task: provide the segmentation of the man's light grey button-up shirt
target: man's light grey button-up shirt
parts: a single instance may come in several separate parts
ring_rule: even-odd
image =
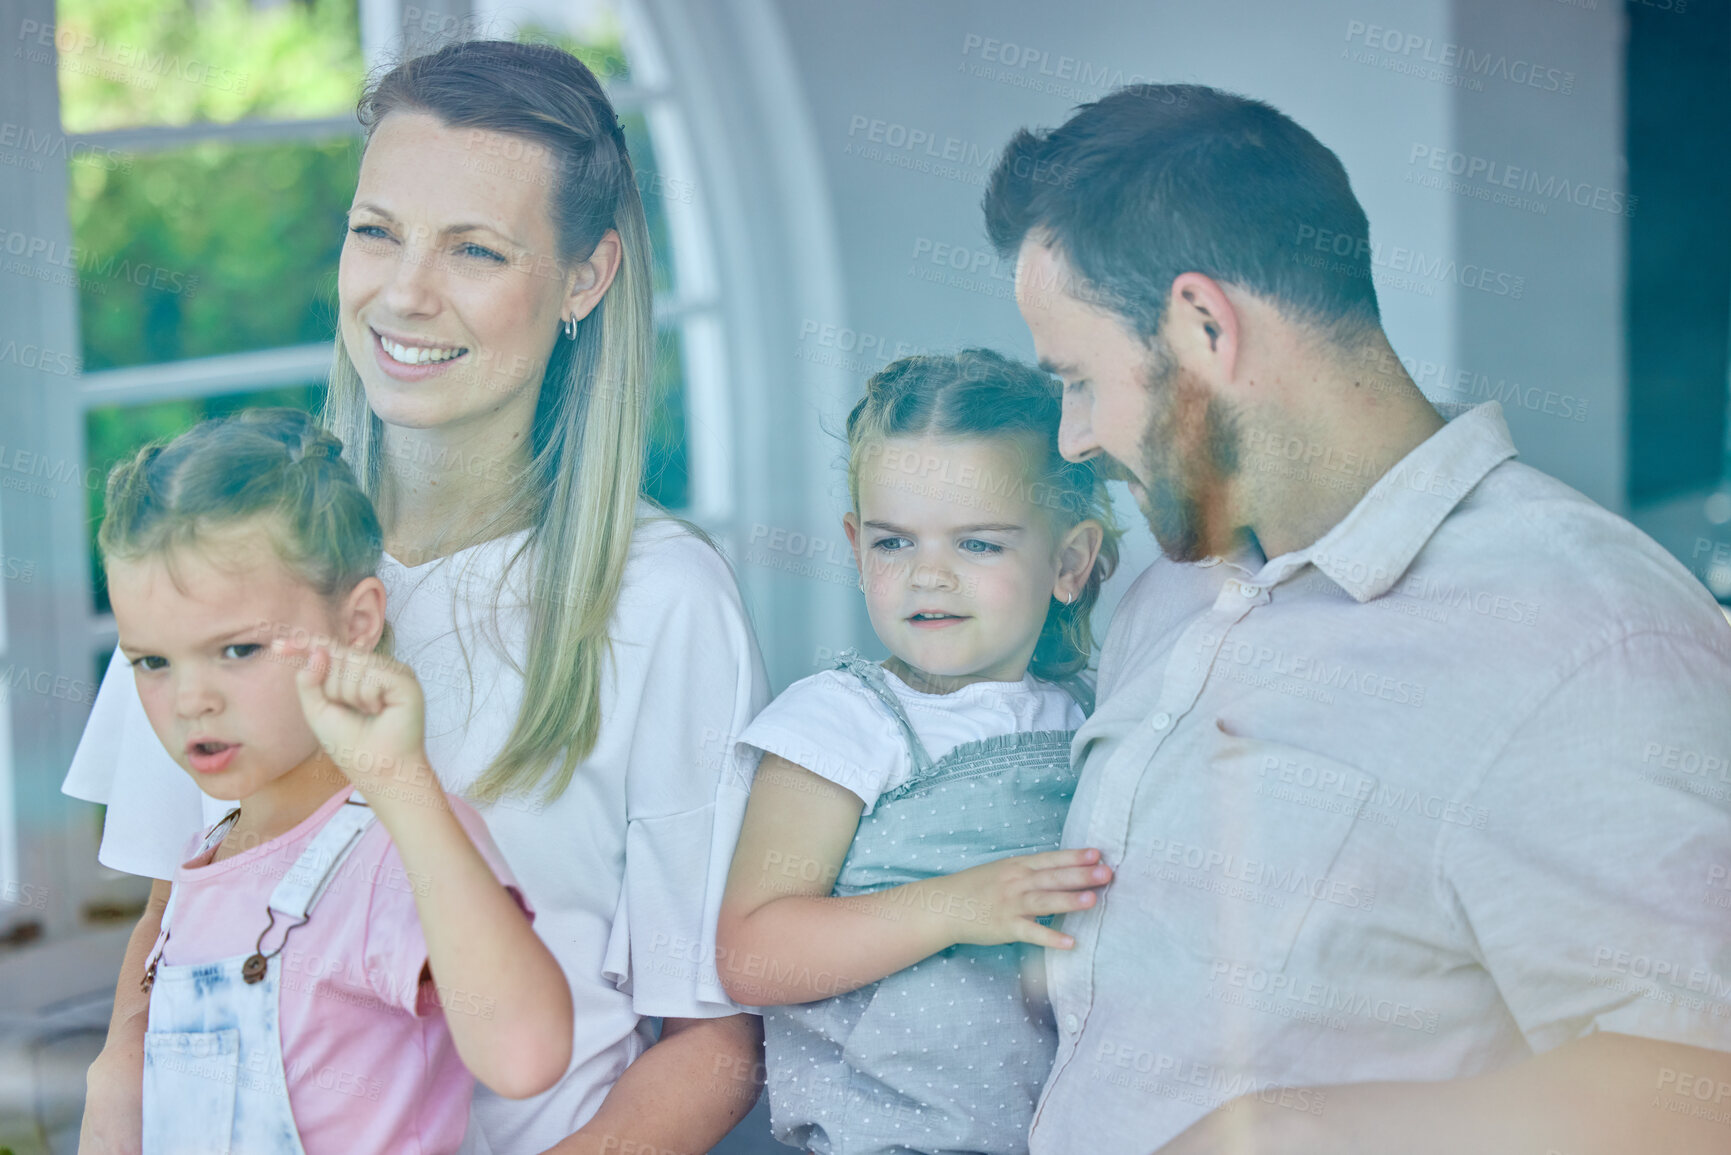
[[[1559,482],[1518,463],[1499,406],[1492,401],[1457,417],[1393,467],[1335,528],[1304,551],[1195,566],[1157,561],[1120,602],[1101,655],[1098,709],[1074,740],[1081,776],[1063,845],[1099,848],[1118,873],[1097,908],[1065,917],[1075,948],[1045,953],[1060,1047],[1031,1132],[1034,1155],[1151,1153],[1221,1102],[1248,1092],[1296,1111],[1327,1112],[1318,1085],[1375,1080],[1441,1080],[1491,1070],[1599,1029],[1731,1050],[1731,629],[1704,587],[1648,537]]]

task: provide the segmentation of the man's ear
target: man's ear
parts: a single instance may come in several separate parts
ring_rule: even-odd
[[[1232,381],[1242,345],[1239,313],[1218,281],[1198,272],[1186,272],[1173,279],[1161,332],[1181,362],[1199,374],[1219,382]]]

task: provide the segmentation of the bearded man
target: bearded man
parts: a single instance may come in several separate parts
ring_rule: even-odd
[[[1042,363],[1063,382],[1062,452],[1071,459],[1102,458],[1130,487],[1164,554],[1122,598],[1101,653],[1098,709],[1074,739],[1081,776],[1063,845],[1100,848],[1116,875],[1095,907],[1064,917],[1075,948],[1046,952],[1060,1047],[1030,1134],[1033,1155],[1252,1152],[1725,1152],[1731,1145],[1731,629],[1706,589],[1647,536],[1563,484],[1519,462],[1495,401],[1444,420],[1409,378],[1379,324],[1368,223],[1336,155],[1272,106],[1204,87],[1147,85],[1116,91],[1051,132],[1019,132],[996,165],[984,203],[989,234],[1002,255],[1017,257],[1017,302]]]

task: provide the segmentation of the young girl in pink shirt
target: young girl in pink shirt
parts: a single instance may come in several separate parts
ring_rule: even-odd
[[[295,410],[249,410],[144,449],[111,472],[100,539],[122,650],[156,735],[205,793],[237,807],[186,851],[143,980],[151,994],[144,1057],[143,1146],[145,1154],[451,1152],[462,1142],[475,1078],[509,1098],[539,1094],[563,1075],[572,1049],[572,1004],[563,974],[530,925],[531,914],[476,811],[444,793],[426,761],[422,690],[410,669],[388,658],[384,587],[374,573],[383,548],[378,520],[331,436]]]

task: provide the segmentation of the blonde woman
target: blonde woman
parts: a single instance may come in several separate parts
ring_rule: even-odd
[[[536,929],[570,982],[575,1024],[572,1063],[553,1090],[520,1102],[478,1091],[463,1150],[508,1155],[629,1149],[707,1150],[753,1103],[760,1025],[728,1000],[714,968],[713,933],[731,843],[711,831],[738,827],[739,814],[716,815],[716,785],[737,734],[767,700],[767,679],[729,567],[708,542],[640,497],[653,340],[647,229],[622,134],[600,84],[573,56],[546,46],[472,41],[403,63],[370,86],[359,107],[367,141],[338,275],[339,337],[324,416],[380,512],[386,555],[381,567],[395,651],[427,688],[428,757],[445,788],[474,802],[537,913]],[[152,738],[129,671],[117,658],[105,679],[64,789],[108,806],[101,861],[118,869],[167,880],[187,835],[221,816]],[[136,973],[157,933],[169,885],[158,880],[124,961],[108,1043],[91,1069],[82,1151],[136,1151],[144,1008]]]

